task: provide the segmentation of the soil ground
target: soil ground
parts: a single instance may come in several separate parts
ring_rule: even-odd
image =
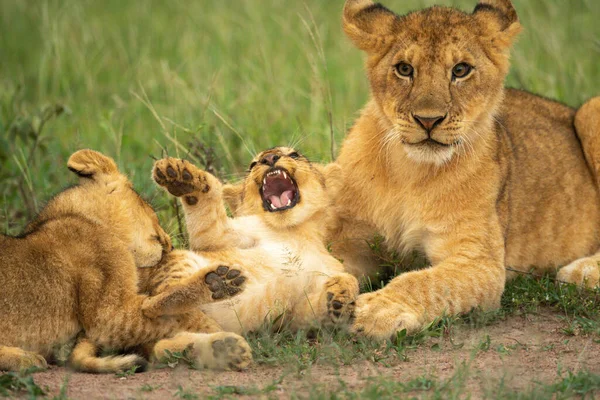
[[[562,331],[564,323],[555,311],[542,309],[538,313],[511,317],[478,329],[462,327],[447,338],[430,340],[406,352],[407,360],[397,357],[387,362],[362,361],[352,365],[323,365],[318,363],[301,370],[292,365],[254,365],[246,372],[227,372],[199,371],[182,366],[167,368],[121,377],[114,375],[95,375],[72,372],[62,367],[53,366],[49,370],[34,374],[34,380],[50,397],[58,395],[66,381],[68,398],[89,400],[111,398],[159,399],[180,397],[189,399],[233,397],[260,398],[319,397],[330,398],[334,394],[347,398],[352,392],[357,398],[368,397],[371,390],[375,393],[387,384],[411,382],[416,391],[408,391],[407,395],[430,396],[434,389],[444,397],[444,389],[463,398],[502,397],[500,393],[529,393],[537,387],[554,384],[565,371],[586,371],[594,375],[600,375],[600,342],[596,336],[567,336]],[[445,382],[442,386],[435,381]]]

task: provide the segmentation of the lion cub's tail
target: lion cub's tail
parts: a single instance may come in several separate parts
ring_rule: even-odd
[[[146,370],[148,363],[144,358],[136,354],[114,356],[98,357],[97,354],[98,349],[96,345],[84,338],[79,340],[70,355],[68,363],[70,367],[77,371],[91,373],[113,373],[133,370],[135,367],[135,372],[141,372]]]
[[[600,188],[600,97],[594,97],[582,105],[577,111],[575,117],[575,128],[582,145],[586,160],[595,177],[597,183]]]

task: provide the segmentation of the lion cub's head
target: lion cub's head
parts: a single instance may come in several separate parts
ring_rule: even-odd
[[[344,30],[356,45],[368,54],[367,70],[373,97],[388,128],[382,141],[387,145],[399,143],[410,158],[419,162],[443,164],[449,161],[456,152],[469,150],[490,127],[503,95],[503,82],[509,67],[509,48],[521,29],[515,10],[509,0],[481,0],[472,13],[465,13],[455,9],[436,6],[400,17],[381,5],[368,0],[346,0],[343,16]]]
[[[70,170],[79,176],[80,184],[62,193],[54,199],[44,212],[49,213],[55,213],[59,210],[64,213],[77,213],[109,228],[114,236],[110,238],[98,238],[98,240],[122,240],[129,248],[138,267],[148,267],[156,265],[162,258],[165,253],[170,251],[172,247],[170,238],[162,228],[152,207],[139,196],[127,178],[119,172],[115,163],[111,158],[95,151],[86,149],[75,152],[69,159],[67,165]]]
[[[267,223],[277,229],[300,225],[329,207],[333,193],[340,181],[341,170],[335,163],[324,166],[311,163],[308,159],[293,148],[285,147],[276,147],[260,153],[252,160],[247,177],[240,188],[241,192],[239,198],[240,203],[236,205],[237,213],[241,215],[262,215]]]

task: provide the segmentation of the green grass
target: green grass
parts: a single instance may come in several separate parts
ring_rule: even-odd
[[[111,154],[141,192],[157,206],[163,224],[171,234],[177,234],[177,222],[166,196],[159,194],[149,178],[152,159],[164,153],[189,157],[200,163],[207,155],[220,176],[231,181],[240,177],[254,152],[277,144],[294,144],[315,161],[330,161],[336,153],[346,131],[369,96],[362,55],[343,35],[340,24],[341,1],[281,1],[277,0],[185,1],[181,0],[140,2],[75,0],[0,0],[0,215],[1,231],[16,234],[35,211],[54,193],[74,181],[65,166],[68,155],[79,148],[88,147]],[[305,333],[257,334],[249,338],[259,365],[289,365],[289,374],[298,375],[315,365],[347,365],[366,360],[385,366],[410,361],[411,351],[419,346],[435,347],[441,339],[451,339],[458,326],[480,327],[499,322],[510,315],[534,313],[541,307],[551,307],[564,318],[564,335],[600,335],[600,293],[555,284],[549,277],[537,281],[523,276],[508,285],[500,311],[493,313],[475,312],[460,318],[442,318],[419,334],[379,346],[338,332],[320,331],[307,340]],[[507,81],[508,86],[523,88],[577,107],[590,96],[600,95],[600,2],[593,0],[515,0],[515,4],[525,29],[513,52],[513,66]],[[411,382],[373,381],[358,394],[340,385],[338,395],[329,388],[314,387],[310,398],[375,398],[420,396],[449,398],[464,393],[466,368],[447,380],[428,375]],[[598,388],[597,375],[570,372],[560,375],[555,386],[533,387],[530,392],[516,394],[505,388],[506,398],[538,398],[582,395]],[[439,3],[471,10],[475,0],[391,0],[383,2],[400,13]],[[36,389],[25,375],[4,375],[0,389],[32,394]],[[214,388],[215,399],[243,393],[272,393],[277,382],[256,388],[224,386]],[[366,287],[375,289],[400,270],[396,258],[382,254],[386,273]],[[511,352],[484,338],[479,351]],[[180,387],[175,396],[191,399],[195,395]]]
[[[214,148],[219,175],[232,180],[240,176],[254,152],[278,144],[297,144],[311,159],[330,161],[347,129],[368,97],[368,87],[363,70],[363,57],[343,35],[340,24],[341,1],[308,1],[246,0],[217,2],[159,1],[137,2],[76,0],[0,0],[0,180],[0,224],[11,233],[18,232],[30,214],[60,188],[74,181],[64,166],[69,153],[86,146],[111,154],[131,177],[136,187],[152,200],[158,194],[149,178],[151,155],[160,156],[165,149],[171,154],[185,155],[191,149],[196,162],[203,151],[193,151],[198,144]],[[600,94],[600,27],[597,21],[600,5],[596,0],[575,0],[567,2],[515,1],[525,30],[513,53],[513,66],[507,85],[522,87],[576,106],[591,96]],[[472,10],[475,0],[391,0],[385,3],[400,13],[438,3]],[[41,112],[48,107],[67,111],[47,122],[37,137]],[[16,120],[23,138],[8,140],[8,130]],[[166,226],[176,231],[171,212],[161,215]],[[155,203],[162,209],[169,203],[161,194]]]
[[[45,391],[36,384],[31,374],[37,371],[37,369],[30,369],[20,372],[10,372],[0,375],[0,397],[12,397],[12,395],[17,394],[25,395],[29,398],[34,399],[39,396],[45,396]]]

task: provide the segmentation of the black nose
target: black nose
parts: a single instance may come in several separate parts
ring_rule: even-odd
[[[413,116],[416,122],[424,129],[429,133],[447,117],[445,116],[441,116],[427,117],[421,116],[414,114]]]
[[[276,154],[272,154],[272,153],[264,156],[261,161],[262,164],[266,164],[272,166],[274,166],[278,159],[279,161],[280,157],[280,156]]]

